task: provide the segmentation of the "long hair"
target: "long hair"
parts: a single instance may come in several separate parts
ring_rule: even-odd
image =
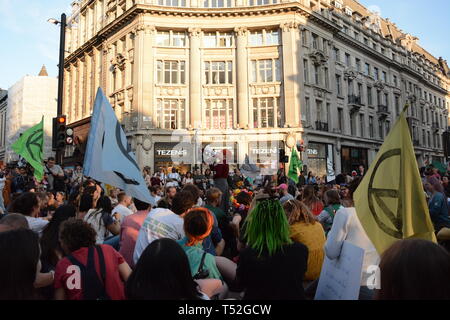
[[[39,205],[39,200],[38,196],[34,193],[28,192],[24,192],[26,193],[21,194],[18,198],[14,200],[10,207],[9,212],[14,213],[18,213],[22,214],[26,216],[30,216],[32,215],[35,208],[40,206]]]
[[[281,250],[284,245],[292,243],[290,236],[288,220],[279,200],[270,198],[271,199],[264,199],[257,202],[255,207],[250,213],[245,223],[245,233],[244,235],[248,245],[257,251],[261,255],[266,249],[270,256]]]
[[[34,285],[37,271],[37,266],[39,258],[39,242],[38,235],[29,229],[19,229],[0,233],[0,300],[33,300],[38,298]]]
[[[382,300],[450,300],[450,254],[442,247],[430,241],[419,239],[408,239],[395,242],[392,246],[383,253],[380,264],[380,269],[381,287],[377,294],[377,299]]]
[[[316,195],[316,191],[314,186],[312,185],[306,185],[303,192],[303,202],[306,206],[311,207],[311,205],[315,203],[320,201]]]
[[[71,205],[64,205],[58,208],[57,208],[50,223],[47,225],[43,231],[42,236],[40,241],[42,253],[41,254],[41,259],[46,262],[55,267],[59,259],[56,254],[56,250],[63,251],[59,243],[59,233],[60,225],[65,221],[76,216],[76,208]]]
[[[197,289],[197,284],[193,280],[187,255],[181,247],[174,240],[165,238],[153,241],[144,251],[128,280],[125,287],[125,292],[127,299],[132,300],[196,300],[200,299],[200,294]]]
[[[292,225],[298,222],[304,222],[307,224],[315,224],[317,220],[316,220],[311,212],[308,207],[301,202],[297,200],[289,200],[283,204],[283,208],[285,211],[288,218],[289,225]]]

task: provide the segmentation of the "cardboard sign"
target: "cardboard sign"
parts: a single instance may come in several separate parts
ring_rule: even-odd
[[[345,241],[342,247],[341,254],[339,258],[335,260],[325,259],[322,269],[316,293],[315,300],[358,300],[359,295],[363,261],[364,257],[364,249],[363,249]]]

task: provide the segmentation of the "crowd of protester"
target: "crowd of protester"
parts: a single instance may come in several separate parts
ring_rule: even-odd
[[[142,172],[149,189],[152,201],[144,202],[116,189],[83,176],[81,164],[72,169],[62,169],[51,157],[46,163],[44,181],[36,182],[29,167],[3,168],[0,177],[0,288],[0,299],[43,300],[208,300],[212,299],[277,300],[313,299],[325,258],[336,259],[340,257],[343,242],[347,241],[365,250],[359,300],[382,299],[450,299],[449,209],[450,193],[449,173],[441,173],[431,166],[420,170],[431,218],[440,244],[416,239],[400,240],[379,256],[359,221],[353,201],[353,195],[365,173],[363,165],[350,174],[340,174],[331,183],[311,172],[302,172],[297,184],[281,170],[275,176],[246,177],[237,169],[230,172],[228,164],[181,174],[175,169],[157,168],[154,173],[148,166]],[[370,265],[380,265],[381,285],[378,290],[367,286]]]

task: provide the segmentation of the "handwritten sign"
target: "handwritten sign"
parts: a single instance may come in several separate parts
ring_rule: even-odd
[[[316,293],[315,300],[358,300],[359,295],[364,253],[363,249],[354,245],[349,242],[345,241],[342,247],[341,253],[339,258],[335,260],[325,259],[322,269]]]

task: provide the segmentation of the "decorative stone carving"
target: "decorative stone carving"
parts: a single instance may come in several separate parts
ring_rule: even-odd
[[[152,136],[148,134],[147,134],[142,137],[142,146],[143,150],[147,151],[147,152],[151,150],[153,145]]]
[[[354,70],[350,68],[346,70],[345,69],[344,75],[344,79],[347,80],[354,80],[358,77],[358,73]]]
[[[133,29],[132,33],[138,34],[137,33],[143,32],[146,34],[154,34],[156,33],[156,29],[154,25],[144,24],[140,24],[136,26],[135,29]]]
[[[320,66],[326,64],[328,60],[328,57],[322,52],[318,50],[314,50],[313,52],[309,54],[309,58],[310,57],[313,64],[314,65]]]
[[[200,37],[202,31],[201,28],[190,28],[188,29],[189,37]]]
[[[284,33],[285,32],[291,31],[298,28],[300,25],[300,23],[293,21],[289,22],[287,22],[280,24],[280,27]]]
[[[122,71],[125,69],[126,61],[127,60],[123,54],[119,53],[111,60],[111,62],[114,68],[118,68]]]
[[[246,27],[237,27],[234,29],[234,33],[235,32],[237,36],[245,36],[247,34],[248,30]]]
[[[385,87],[385,84],[384,83],[380,81],[377,81],[374,83],[374,87],[381,91],[383,91]]]

